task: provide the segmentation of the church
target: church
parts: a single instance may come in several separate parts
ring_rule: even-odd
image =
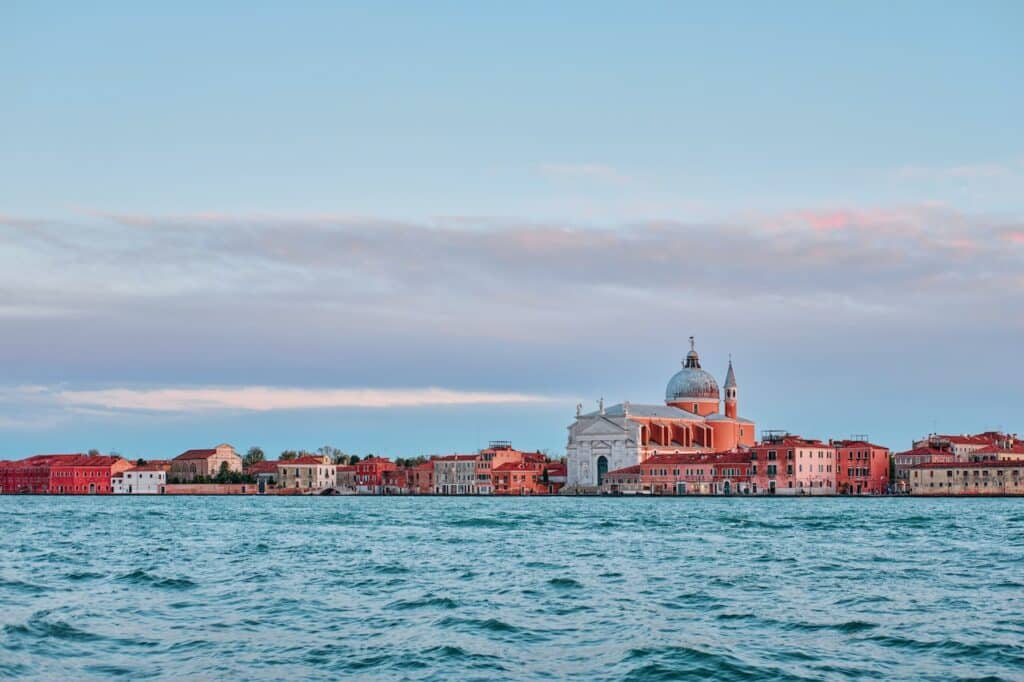
[[[755,445],[755,423],[738,416],[738,387],[730,358],[724,386],[724,414],[719,386],[714,376],[702,368],[693,337],[689,337],[691,348],[683,361],[682,369],[672,376],[667,385],[664,404],[635,404],[626,402],[606,408],[601,400],[597,411],[584,413],[578,404],[576,421],[570,426],[567,448],[567,487],[580,491],[599,487],[608,472],[639,464],[655,454],[697,454],[722,452]]]

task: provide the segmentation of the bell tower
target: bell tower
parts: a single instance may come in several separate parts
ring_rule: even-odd
[[[725,415],[730,418],[737,419],[737,385],[730,355],[726,380],[724,385],[725,401]]]

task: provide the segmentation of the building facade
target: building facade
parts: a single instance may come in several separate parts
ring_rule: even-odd
[[[169,462],[154,461],[135,466],[117,474],[112,477],[113,494],[151,494],[164,494],[167,481],[167,474],[171,466]]]
[[[228,471],[242,472],[243,468],[242,459],[230,444],[221,444],[214,448],[189,450],[176,457],[172,462],[168,480],[178,483],[191,483],[199,477],[210,478],[216,476],[225,464]]]
[[[770,494],[827,495],[836,494],[836,449],[831,445],[815,439],[806,439],[795,434],[767,434],[763,441],[751,449],[752,488],[754,492]]]
[[[960,495],[973,496],[996,495],[1024,495],[1024,460],[990,460],[988,461],[950,462],[934,462],[918,464],[909,469],[909,492],[914,495]]]
[[[651,457],[639,464],[609,473],[601,491],[610,494],[673,495],[719,495],[748,494],[752,493],[751,464],[751,453],[745,449],[722,453],[702,453],[659,454]]]
[[[65,454],[61,455],[37,455],[20,461],[0,463],[0,493],[13,494],[113,494],[113,477],[131,467],[131,463],[117,456],[94,456],[82,454]]]
[[[356,490],[361,493],[380,494],[383,489],[385,471],[394,471],[398,466],[389,459],[375,456],[369,456],[356,463],[355,478]]]
[[[601,400],[597,411],[584,414],[578,405],[576,421],[570,426],[567,447],[567,489],[576,492],[594,492],[600,489],[608,472],[636,465],[653,456],[664,454],[708,454],[753,446],[756,440],[755,423],[738,416],[738,386],[730,359],[725,382],[724,408],[718,384],[712,375],[703,369],[691,336],[691,349],[684,359],[682,369],[671,377],[666,388],[664,405],[622,403],[606,408]]]
[[[434,467],[434,492],[443,495],[477,495],[477,455],[448,455],[433,459]]]
[[[300,490],[309,492],[320,491],[336,487],[336,467],[328,458],[314,455],[303,455],[295,459],[277,462],[277,487]]]
[[[957,457],[950,449],[941,449],[928,446],[924,446],[893,454],[893,465],[895,473],[895,479],[894,484],[899,492],[910,492],[910,473],[912,468],[920,464],[939,463],[952,463],[957,461]]]
[[[836,463],[836,491],[841,494],[883,494],[889,491],[890,482],[890,453],[888,448],[873,444],[865,440],[839,440],[830,442],[835,449]]]

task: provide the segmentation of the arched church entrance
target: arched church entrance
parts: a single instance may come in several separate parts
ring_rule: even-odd
[[[597,458],[597,485],[601,486],[608,471],[608,458],[602,455]]]

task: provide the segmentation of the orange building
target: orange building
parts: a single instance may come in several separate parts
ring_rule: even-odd
[[[842,494],[882,494],[887,493],[890,485],[890,453],[888,448],[873,444],[865,440],[839,440],[830,442],[836,448],[836,491]]]

